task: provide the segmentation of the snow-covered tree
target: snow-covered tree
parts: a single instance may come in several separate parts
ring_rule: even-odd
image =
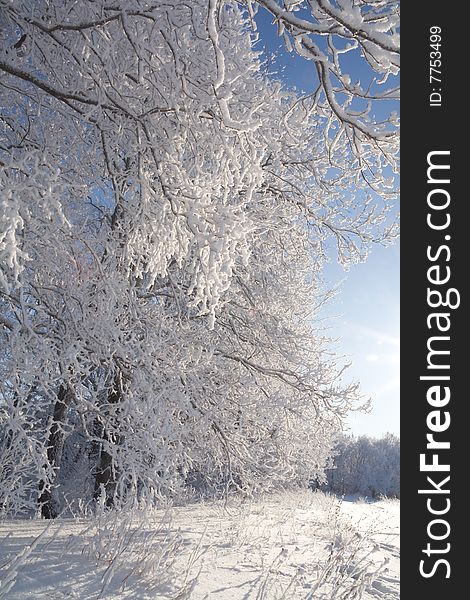
[[[371,242],[392,240],[396,232],[387,220],[397,148],[390,124],[365,126],[365,112],[357,113],[351,99],[333,100],[327,79],[321,78],[318,94],[302,99],[267,77],[249,25],[254,5],[202,0],[175,2],[38,1],[0,2],[2,40],[1,71],[0,323],[2,339],[0,403],[2,502],[4,512],[32,508],[38,499],[45,517],[54,516],[59,508],[52,492],[60,485],[73,498],[105,497],[107,504],[141,496],[176,495],[198,475],[208,486],[249,489],[322,474],[339,420],[357,402],[357,390],[338,386],[338,371],[312,318],[323,299],[319,277],[329,238],[334,238],[341,263],[363,259]],[[378,7],[371,2],[370,11],[344,6],[340,10],[368,23],[360,32],[381,31],[388,16],[372,18]],[[395,72],[395,63],[377,55],[375,37],[366,42],[360,34],[358,43],[372,67]],[[278,18],[300,49],[317,32],[299,33],[289,6]],[[348,26],[334,27],[329,16],[327,37],[351,38]],[[391,16],[390,31],[378,35],[396,37]],[[74,473],[74,461],[83,465],[80,476]],[[339,52],[329,46],[333,65]],[[276,3],[261,3],[273,12]]]
[[[380,438],[365,436],[357,437],[342,435],[336,443],[334,451],[335,455],[333,468],[327,470],[327,483],[324,488],[340,494],[359,494],[370,497],[386,496],[391,497],[400,497],[400,441],[398,437],[389,433]]]
[[[271,13],[289,52],[295,51],[313,64],[318,81],[318,87],[314,95],[318,104],[313,105],[316,110],[324,100],[331,110],[332,121],[328,125],[335,131],[334,138],[349,137],[351,150],[360,160],[364,143],[374,145],[385,153],[388,144],[393,144],[396,137],[397,114],[389,110],[382,122],[370,116],[370,108],[375,101],[399,99],[399,89],[394,78],[399,72],[400,60],[399,31],[400,21],[399,0],[246,0],[252,17],[260,6]],[[363,63],[357,70],[369,69],[368,75],[362,82],[358,72],[350,72],[351,54],[356,60],[359,55]],[[388,159],[394,162],[393,151]],[[385,85],[391,79],[391,85]]]

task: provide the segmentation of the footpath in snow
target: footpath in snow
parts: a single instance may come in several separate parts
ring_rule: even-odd
[[[90,519],[59,519],[50,523],[37,520],[6,521],[0,524],[0,599],[17,600],[111,599],[162,600],[325,600],[337,599],[392,600],[399,599],[399,501],[364,502],[343,500],[318,492],[282,493],[256,502],[204,503],[151,512],[136,511],[126,514],[107,513]]]

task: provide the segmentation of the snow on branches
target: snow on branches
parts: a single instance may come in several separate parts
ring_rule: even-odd
[[[232,1],[99,2],[28,1],[0,2],[2,37],[0,65],[3,100],[0,121],[1,211],[0,222],[1,444],[5,477],[12,478],[12,456],[23,456],[13,493],[1,501],[5,512],[28,507],[35,488],[45,517],[56,514],[58,488],[71,499],[105,497],[108,504],[130,497],[176,495],[192,481],[216,489],[249,489],[322,474],[337,423],[357,399],[357,388],[340,388],[336,366],[325,354],[326,340],[315,328],[311,307],[322,303],[319,276],[329,238],[334,240],[342,263],[364,259],[370,242],[389,242],[396,233],[386,216],[395,192],[392,174],[398,149],[389,125],[366,123],[365,112],[355,116],[353,102],[338,100],[338,50],[330,46],[329,59],[313,62],[325,72],[318,93],[303,99],[266,75],[249,21],[254,9]],[[260,1],[289,33],[298,52],[306,53],[315,35],[336,36],[362,48],[370,65],[395,73],[396,40],[392,9],[368,2],[369,10],[342,1],[335,9],[327,2],[311,3],[316,29],[295,17],[296,2],[281,10],[275,2]],[[363,94],[340,75],[345,95]]]

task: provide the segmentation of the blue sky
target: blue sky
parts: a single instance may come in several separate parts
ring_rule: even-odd
[[[372,411],[366,414],[355,413],[350,416],[347,423],[353,433],[379,436],[387,432],[399,434],[399,243],[389,247],[374,246],[366,263],[355,265],[346,273],[333,261],[325,267],[324,276],[329,288],[342,281],[338,294],[325,310],[329,336],[336,339],[335,350],[352,364],[343,377],[346,382],[360,381],[362,394],[372,399]],[[257,18],[258,31],[260,36],[259,47],[263,47],[271,55],[276,51],[277,57],[273,64],[280,77],[290,85],[307,92],[316,86],[316,77],[311,63],[295,54],[290,54],[286,52],[269,15],[262,9]],[[360,63],[351,65],[351,76],[361,80],[368,72]]]
[[[381,435],[386,432],[399,433],[399,243],[387,248],[377,246],[373,248],[366,263],[353,266],[347,274],[339,266],[332,263],[326,267],[324,275],[328,283],[343,281],[338,294],[325,310],[330,336],[338,339],[335,346],[338,353],[345,356],[345,361],[353,363],[344,375],[345,381],[361,381],[361,391],[372,400],[372,410],[369,414],[353,413],[347,421],[354,434]]]

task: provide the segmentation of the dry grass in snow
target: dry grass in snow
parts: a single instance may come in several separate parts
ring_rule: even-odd
[[[59,519],[48,524],[43,521],[8,521],[0,524],[0,599],[17,600],[92,600],[96,599],[189,600],[393,600],[399,599],[399,501],[366,502],[341,500],[319,492],[303,491],[279,494],[251,502],[207,503],[195,504],[164,511],[134,511],[124,514],[110,512],[83,519]]]

